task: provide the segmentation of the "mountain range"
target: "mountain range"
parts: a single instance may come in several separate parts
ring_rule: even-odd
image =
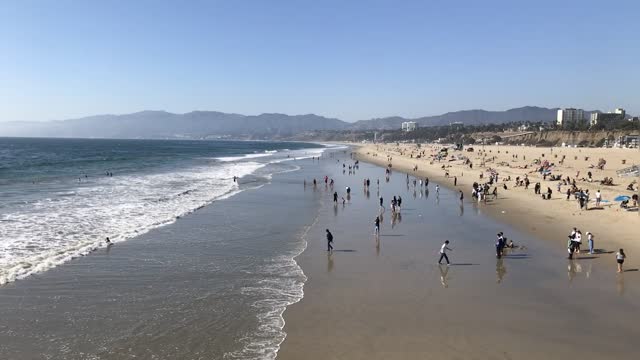
[[[291,115],[272,113],[251,116],[211,111],[196,111],[183,114],[176,114],[163,111],[146,111],[121,115],[98,115],[75,119],[44,122],[0,122],[0,136],[67,137],[100,138],[187,138],[196,139],[222,137],[249,138],[281,138],[293,136],[302,132],[330,130],[336,131],[379,130],[399,129],[403,121],[416,121],[420,127],[462,123],[466,125],[473,125],[522,121],[555,121],[557,109],[527,106],[503,111],[469,110],[451,112],[440,115],[408,119],[401,117],[389,117],[358,121],[351,123],[336,119],[311,114],[303,115]],[[591,112],[584,112],[587,118]]]

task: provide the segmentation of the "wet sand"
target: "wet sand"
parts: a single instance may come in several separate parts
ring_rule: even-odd
[[[463,164],[463,160],[433,162],[430,155],[437,153],[442,146],[426,145],[422,148],[428,156],[416,160],[417,148],[415,144],[382,144],[357,147],[355,151],[360,159],[384,166],[388,164],[386,157],[391,155],[393,168],[432,179],[451,189],[461,190],[470,198],[472,182],[485,182],[478,176],[482,171],[486,177],[488,168],[497,170],[501,180],[498,187],[498,200],[485,207],[486,213],[501,221],[511,224],[532,235],[551,241],[559,245],[565,242],[568,230],[574,227],[595,234],[596,243],[612,248],[625,248],[630,253],[640,253],[640,217],[637,211],[623,211],[613,199],[619,195],[634,195],[633,191],[626,190],[626,186],[635,179],[631,177],[618,177],[615,171],[640,163],[640,152],[636,149],[568,148],[545,148],[510,146],[483,146],[474,146],[475,152],[459,151],[450,151],[448,155],[468,157],[473,164],[473,170]],[[589,210],[580,210],[576,200],[566,200],[567,186],[561,186],[561,191],[557,192],[557,181],[546,180],[533,169],[533,159],[547,160],[554,164],[552,174],[574,179],[579,174],[576,186],[582,189],[587,189],[591,192]],[[534,194],[533,186],[540,181],[543,193],[550,187],[553,192],[551,200],[547,201]],[[515,177],[523,178],[526,173],[531,182],[529,189],[515,186]],[[607,161],[604,171],[588,167],[597,163],[601,157]],[[601,185],[597,182],[605,177],[614,177],[614,186]],[[596,190],[601,190],[603,202],[600,207],[596,207],[594,202]],[[593,181],[583,181],[589,171],[593,173]],[[500,186],[506,183],[509,190],[505,190]],[[452,183],[457,176],[457,187]],[[509,175],[512,181],[504,181]],[[563,164],[558,163],[565,156]],[[411,170],[418,165],[418,171]]]
[[[317,224],[310,229],[308,249],[297,258],[307,277],[304,299],[288,308],[284,315],[287,336],[278,355],[278,359],[407,359],[430,358],[459,359],[564,359],[569,358],[592,359],[612,358],[636,359],[638,352],[632,339],[640,335],[640,328],[634,315],[639,311],[640,278],[639,263],[631,254],[626,266],[629,271],[617,276],[611,247],[602,249],[603,253],[594,255],[580,254],[572,261],[567,260],[564,242],[568,228],[558,235],[558,242],[544,241],[528,232],[523,232],[487,214],[491,205],[483,206],[465,201],[460,205],[457,193],[443,187],[436,197],[435,182],[431,181],[429,194],[406,185],[405,174],[394,171],[389,183],[385,182],[383,168],[361,162],[357,175],[344,174],[335,159],[324,161],[327,175],[336,179],[335,187],[343,197],[345,186],[352,186],[352,198],[348,205],[333,207],[330,191],[326,191]],[[497,231],[504,231],[507,237],[526,248],[513,251],[502,259],[495,259],[494,241]],[[373,235],[373,221],[379,210],[376,179],[380,179],[380,191],[386,207],[379,244]],[[438,250],[445,239],[450,239],[452,267],[437,266]],[[401,217],[392,225],[389,203],[394,194],[403,197]],[[335,237],[335,252],[329,256],[326,251],[325,228],[330,228]],[[367,177],[372,180],[368,198],[363,190],[362,180]]]

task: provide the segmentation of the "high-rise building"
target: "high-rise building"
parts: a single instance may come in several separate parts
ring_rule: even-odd
[[[590,126],[594,126],[600,123],[605,123],[615,121],[624,120],[626,116],[626,111],[621,108],[615,108],[614,112],[604,113],[592,113],[590,119]]]
[[[569,108],[564,109],[559,109],[557,113],[557,125],[561,127],[565,127],[571,124],[577,125],[581,124],[584,120],[584,111],[581,109]]]

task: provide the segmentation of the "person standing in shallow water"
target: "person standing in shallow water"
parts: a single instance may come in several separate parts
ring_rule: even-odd
[[[328,252],[332,252],[333,250],[333,245],[332,247],[333,240],[333,236],[329,229],[326,229],[327,246],[327,250]]]

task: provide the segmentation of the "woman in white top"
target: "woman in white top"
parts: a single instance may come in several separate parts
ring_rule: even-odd
[[[623,249],[619,249],[619,251],[620,252],[616,253],[617,266],[618,268],[617,272],[620,273],[622,272],[622,268],[624,261],[626,257],[626,254],[625,254]]]
[[[578,253],[580,253],[580,248],[582,239],[582,235],[580,230],[578,230],[575,235],[576,251]]]

